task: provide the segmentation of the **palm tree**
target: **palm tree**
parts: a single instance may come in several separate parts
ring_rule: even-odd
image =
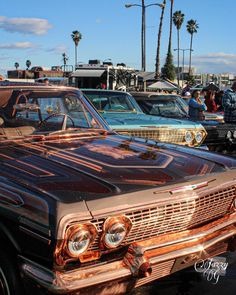
[[[17,62],[16,61],[14,65],[16,69],[16,71],[19,67],[19,63]]]
[[[186,26],[187,28],[187,32],[191,35],[190,42],[190,47],[189,64],[189,75],[191,75],[191,65],[192,57],[192,53],[193,49],[192,51],[193,35],[195,33],[197,33],[197,29],[199,28],[199,25],[198,25],[196,20],[191,19],[191,20],[188,21]]]
[[[67,55],[65,54],[67,53],[62,53],[63,65],[66,66],[68,59]]]
[[[29,68],[31,65],[31,61],[30,60],[26,60],[26,66],[28,71],[29,69]]]
[[[71,36],[74,42],[75,46],[75,68],[76,70],[77,60],[77,49],[79,42],[82,38],[82,34],[78,31],[76,30],[72,32]]]
[[[176,75],[175,72],[175,67],[173,63],[172,46],[172,34],[173,16],[173,10],[174,0],[170,0],[171,4],[170,9],[170,23],[169,38],[168,49],[165,63],[162,70],[162,74],[164,78],[171,80],[175,80]]]
[[[162,10],[160,19],[158,35],[157,48],[156,60],[155,79],[158,79],[160,76],[160,50],[161,38],[163,22],[164,15],[166,4],[166,0],[163,0],[162,6]]]
[[[172,32],[173,16],[173,12],[174,0],[170,0],[171,4],[170,9],[170,24],[169,39],[168,48],[168,52],[171,52],[172,44]]]
[[[62,53],[62,57],[64,70],[65,71],[68,59],[69,59],[67,55],[65,54],[67,53]]]
[[[173,15],[173,22],[176,27],[177,31],[178,45],[178,78],[177,76],[178,80],[178,87],[179,85],[180,72],[179,63],[179,59],[180,53],[179,55],[180,49],[179,51],[180,47],[180,30],[182,25],[184,21],[184,17],[185,15],[180,11],[176,11]]]

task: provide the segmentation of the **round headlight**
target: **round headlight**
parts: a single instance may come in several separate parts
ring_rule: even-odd
[[[236,209],[236,199],[235,198],[233,204],[235,211]]]
[[[229,139],[232,137],[232,132],[231,131],[227,131],[226,137]]]
[[[202,133],[200,132],[196,132],[195,137],[195,139],[197,143],[201,143],[203,138]]]
[[[68,229],[67,247],[67,251],[70,257],[77,257],[88,249],[89,245],[93,242],[97,235],[97,231],[95,226],[92,224],[83,224],[81,225],[77,225],[73,226]]]
[[[105,235],[105,244],[112,248],[114,248],[121,244],[124,239],[126,235],[127,231],[124,224],[120,223],[115,223],[115,224],[110,227]]]
[[[132,226],[131,220],[128,217],[124,216],[119,216],[121,217],[116,217],[108,218],[105,222],[103,226],[103,233],[101,241],[102,245],[110,249],[118,247],[124,240],[130,231]]]
[[[191,144],[193,140],[193,137],[191,132],[189,131],[188,130],[185,134],[185,139],[186,143]]]
[[[233,134],[234,139],[236,139],[236,131],[234,131]]]

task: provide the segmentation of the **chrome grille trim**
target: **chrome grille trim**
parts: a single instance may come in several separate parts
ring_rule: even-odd
[[[161,129],[155,128],[157,129],[144,129],[122,130],[117,130],[118,133],[124,134],[128,134],[132,136],[139,137],[156,140],[168,142],[185,144],[185,135],[186,131],[185,129],[175,130],[177,129],[171,130],[165,129]]]
[[[135,286],[135,288],[141,286],[150,282],[158,279],[162,277],[166,276],[170,274],[175,261],[174,259],[172,260],[166,261],[152,266],[152,272],[150,276],[148,277],[142,278],[137,280]]]
[[[150,208],[121,213],[123,214],[131,219],[133,226],[129,234],[122,245],[128,244],[165,234],[183,231],[200,225],[204,223],[209,222],[228,213],[233,201],[236,197],[236,186],[235,185],[220,190],[213,193],[202,196],[196,196],[191,198],[180,200],[169,200],[165,203],[159,204]],[[89,250],[99,250],[99,241],[102,231],[102,226],[106,218],[102,218],[93,220],[91,221],[96,225],[98,232],[98,236],[97,238],[90,247]]]
[[[156,127],[158,128],[137,129],[117,130],[116,131],[121,134],[127,134],[135,137],[139,137],[148,139],[152,139],[157,141],[174,143],[179,144],[185,145],[198,146],[199,144],[195,142],[191,144],[187,144],[185,139],[185,135],[188,130],[192,133],[193,138],[195,138],[195,132],[201,132],[203,137],[203,141],[205,137],[203,130],[198,129],[194,130],[190,129],[176,129],[164,128],[160,128]]]

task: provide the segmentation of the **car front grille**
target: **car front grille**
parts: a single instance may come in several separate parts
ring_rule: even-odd
[[[236,197],[236,186],[233,186],[219,190],[213,193],[198,197],[186,198],[186,199],[171,201],[147,208],[129,212],[121,213],[130,218],[133,226],[129,234],[124,241],[123,245],[170,233],[180,232],[200,225],[209,222],[226,214],[229,212],[233,201]],[[91,221],[96,225],[98,232],[98,236],[97,238],[90,247],[90,250],[99,250],[99,242],[102,232],[102,228],[105,218],[102,218]]]
[[[135,288],[143,285],[158,279],[165,276],[169,275],[171,271],[174,264],[175,260],[169,260],[171,261],[167,261],[154,265],[152,268],[152,272],[150,276],[148,277],[142,278],[137,280],[135,284]]]
[[[149,128],[151,129],[141,129],[121,130],[117,130],[118,133],[123,134],[127,134],[135,137],[139,137],[148,139],[152,139],[157,141],[166,142],[177,144],[187,145],[185,138],[185,135],[188,130],[184,129],[178,129],[158,128],[153,129]],[[198,145],[194,140],[194,143],[190,144],[192,146]],[[195,137],[194,132],[195,131],[190,131],[192,134],[193,138]]]

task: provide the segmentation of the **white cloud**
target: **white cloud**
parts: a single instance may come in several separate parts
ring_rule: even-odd
[[[52,48],[47,49],[46,51],[51,52],[58,54],[61,54],[68,51],[68,48],[64,45],[59,45],[57,46],[56,46]]]
[[[2,44],[0,45],[0,49],[31,49],[36,47],[37,46],[30,42],[15,42],[17,43]]]
[[[24,34],[43,35],[47,33],[50,28],[52,28],[52,26],[46,19],[34,18],[7,18],[3,16],[0,16],[0,28],[8,32],[15,33],[15,32]]]
[[[197,72],[201,73],[225,73],[227,72],[236,74],[236,54],[231,54],[220,52],[216,53],[211,53],[203,55],[195,56],[195,54],[192,58],[192,61],[193,65],[197,70]]]

